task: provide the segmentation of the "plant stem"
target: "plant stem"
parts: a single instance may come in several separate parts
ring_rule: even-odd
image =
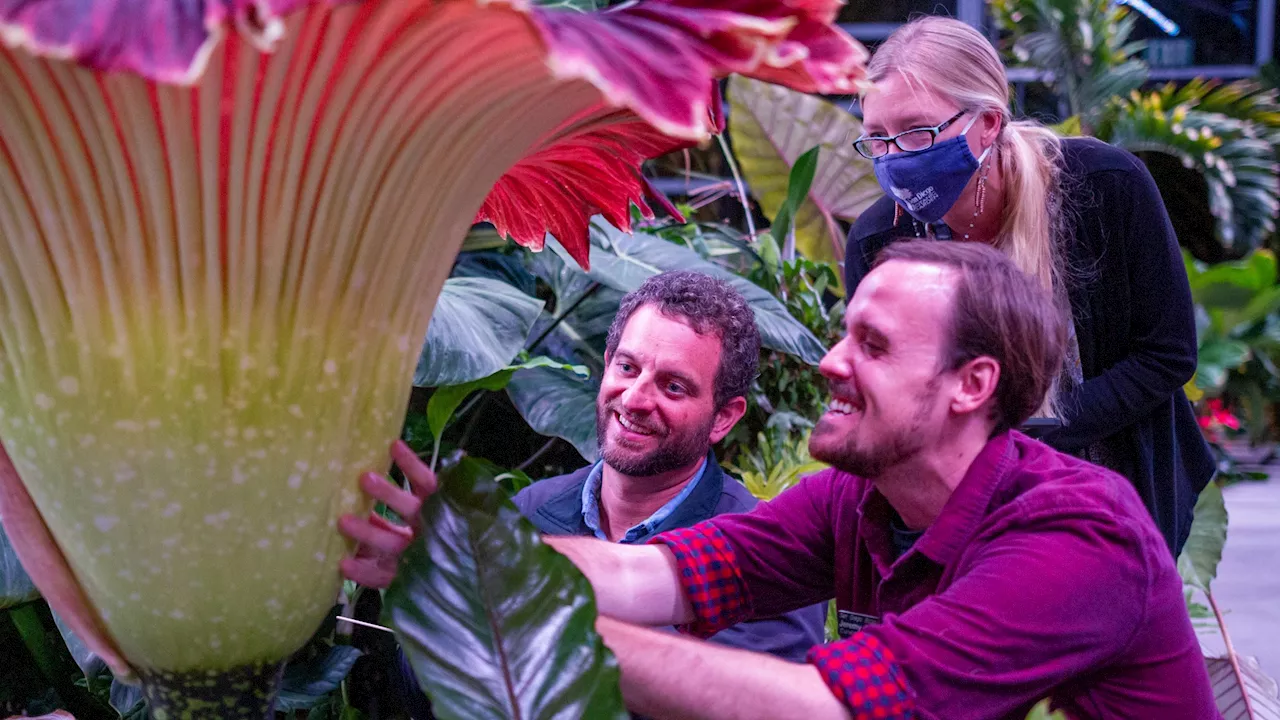
[[[9,611],[10,619],[39,670],[51,682],[58,680],[57,663],[54,659],[43,624],[32,602],[14,608]]]
[[[744,183],[738,169],[732,153],[722,133],[716,136],[736,185],[744,209],[745,221],[747,225],[749,238],[754,241],[757,233]]]
[[[552,437],[534,453],[517,467],[516,470],[523,471],[552,447],[558,438]]]
[[[552,323],[531,343],[527,347],[528,351],[532,352],[560,323],[584,301],[598,290],[601,286],[599,282],[595,283],[569,306],[562,312],[558,312]]]
[[[491,396],[489,391],[481,391],[476,397],[478,403],[475,412],[470,418],[459,439],[457,445],[460,448],[465,448],[470,436],[478,425],[478,421],[487,402]],[[470,409],[472,405],[477,405],[474,401],[463,410]],[[463,417],[462,412],[456,417]]]
[[[433,473],[437,470],[437,465],[442,438],[440,436],[435,436],[433,444],[433,448],[429,468]]]
[[[1204,593],[1213,611],[1221,633],[1232,669],[1240,686],[1247,717],[1251,719],[1256,717],[1253,710],[1243,672],[1240,667],[1238,657],[1232,643],[1223,617],[1212,593],[1206,589]]]

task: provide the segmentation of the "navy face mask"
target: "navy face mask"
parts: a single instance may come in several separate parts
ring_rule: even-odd
[[[973,156],[965,135],[979,117],[975,114],[960,135],[935,144],[925,150],[912,152],[903,151],[882,156],[874,160],[874,173],[883,190],[892,196],[918,221],[930,224],[937,223],[953,206],[990,150],[989,146],[978,159]]]

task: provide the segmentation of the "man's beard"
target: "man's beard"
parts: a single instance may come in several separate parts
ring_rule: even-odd
[[[646,429],[656,430],[661,437],[658,446],[647,454],[637,456],[618,447],[609,439],[609,428],[616,409],[611,406],[597,405],[597,436],[600,442],[601,456],[610,467],[621,474],[633,477],[651,477],[675,470],[692,464],[706,455],[710,449],[709,436],[714,417],[708,419],[704,425],[682,434],[674,434],[668,428],[664,436],[661,428],[656,428],[647,421],[635,421]]]
[[[910,421],[905,428],[901,428],[867,447],[860,447],[855,436],[844,437],[838,444],[822,443],[821,435],[837,432],[829,428],[824,432],[821,419],[810,437],[810,452],[812,457],[837,469],[862,478],[876,479],[890,469],[903,463],[921,452],[925,445],[924,428],[937,391],[936,383],[931,382],[922,395],[916,399],[916,406]],[[862,429],[867,420],[865,414],[860,420],[857,430]],[[817,444],[813,443],[815,436],[820,440]]]

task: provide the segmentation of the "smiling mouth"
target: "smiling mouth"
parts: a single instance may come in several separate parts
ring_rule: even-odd
[[[833,397],[829,403],[828,407],[828,411],[835,414],[849,415],[862,410],[862,405],[851,400],[841,398]]]
[[[628,419],[621,413],[615,412],[615,416],[622,427],[630,432],[641,435],[650,436],[657,434],[655,430],[646,427]]]

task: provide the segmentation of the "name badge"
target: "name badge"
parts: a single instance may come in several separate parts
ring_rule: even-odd
[[[869,625],[877,624],[880,622],[880,618],[876,616],[856,613],[850,611],[840,610],[836,612],[838,623],[837,628],[838,634],[841,639],[847,639],[857,632]]]

